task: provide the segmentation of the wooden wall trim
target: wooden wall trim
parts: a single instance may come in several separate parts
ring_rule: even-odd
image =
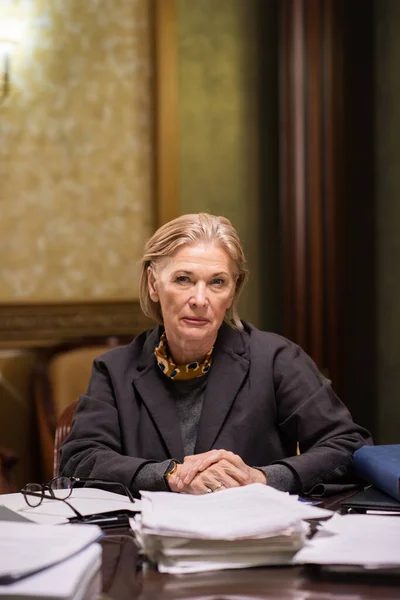
[[[311,351],[317,363],[322,365],[328,360],[324,355],[324,292],[323,287],[324,265],[324,249],[323,242],[324,220],[324,184],[325,174],[323,170],[323,158],[324,154],[326,118],[324,103],[326,85],[324,81],[324,58],[321,51],[323,44],[324,34],[322,22],[323,3],[319,0],[311,0],[309,4],[309,10],[306,16],[306,33],[308,42],[306,50],[308,74],[307,91],[308,95],[306,121],[308,128],[306,177],[309,206],[309,252],[308,256],[310,273],[309,284],[310,330],[310,341]]]
[[[343,22],[345,18],[344,4],[335,0],[325,0],[325,8],[323,16],[324,44],[323,42],[324,67],[326,75],[325,84],[324,109],[325,119],[324,136],[325,140],[323,157],[325,208],[325,225],[324,231],[326,252],[324,281],[326,298],[325,303],[326,334],[329,342],[326,352],[332,376],[336,378],[338,388],[342,394],[345,386],[344,359],[340,355],[341,338],[343,334],[345,289],[344,276],[345,254],[346,244],[344,206],[345,201],[344,168],[344,97],[345,87],[343,63],[344,57],[344,37]]]
[[[342,269],[340,249],[341,241],[340,207],[344,199],[340,184],[343,178],[342,161],[342,131],[344,126],[340,100],[343,88],[341,63],[342,59],[343,34],[340,28],[342,0],[280,0],[280,100],[281,122],[280,134],[281,160],[280,174],[284,303],[284,334],[298,343],[311,355],[319,367],[327,371],[332,378],[338,379],[338,334],[341,316],[340,279]]]
[[[156,74],[155,99],[156,121],[156,225],[160,226],[179,215],[179,141],[178,112],[178,47],[177,14],[176,0],[154,0],[155,40],[155,66]]]
[[[292,85],[292,98],[290,98],[290,110],[294,111],[292,123],[294,128],[293,137],[294,146],[293,169],[293,186],[292,190],[294,197],[294,252],[293,257],[296,263],[296,268],[294,274],[294,288],[297,300],[295,307],[296,317],[294,324],[296,331],[296,337],[305,341],[306,329],[307,289],[306,254],[307,250],[306,227],[306,184],[305,180],[306,168],[304,148],[305,144],[305,89],[304,72],[305,68],[304,35],[304,16],[299,1],[293,4],[294,16],[292,23],[293,47],[294,52],[293,56],[292,73],[293,80]]]
[[[62,303],[0,303],[0,346],[7,347],[14,343],[28,345],[54,344],[89,338],[103,338],[109,336],[134,336],[153,325],[151,321],[143,315],[138,301],[110,300],[112,301],[97,301]]]

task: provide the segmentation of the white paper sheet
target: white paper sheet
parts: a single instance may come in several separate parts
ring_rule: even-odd
[[[144,532],[149,530],[154,534],[212,539],[236,539],[242,537],[264,537],[268,535],[275,535],[300,520],[331,517],[333,512],[297,501],[297,496],[291,496],[259,483],[237,488],[232,488],[215,493],[197,496],[164,492],[141,492],[142,498],[143,518],[141,524]]]
[[[296,554],[294,562],[298,564],[343,565],[356,565],[367,568],[400,567],[400,516],[378,516],[358,514],[342,516],[335,514],[332,519],[322,525],[316,535]]]
[[[0,525],[0,577],[12,576],[16,578],[20,576],[57,563],[77,553],[102,537],[101,529],[94,525],[66,525],[62,527],[47,525],[39,525],[34,523],[8,522],[2,521]]]
[[[83,515],[99,514],[119,510],[129,510],[140,511],[140,501],[136,500],[133,504],[128,497],[101,489],[91,488],[75,488],[68,501]],[[67,523],[68,519],[77,516],[63,501],[44,499],[41,505],[35,508],[29,507],[21,493],[15,493],[0,495],[0,504],[1,504],[17,512],[38,523],[53,525],[58,524]]]

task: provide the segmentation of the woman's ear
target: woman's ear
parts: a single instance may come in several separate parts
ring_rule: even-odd
[[[154,268],[150,265],[147,269],[147,277],[149,293],[150,297],[153,302],[159,302],[159,297],[157,291],[157,286]]]

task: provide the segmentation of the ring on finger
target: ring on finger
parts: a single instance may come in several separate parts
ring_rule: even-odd
[[[211,488],[207,487],[206,489],[206,493],[212,493],[213,491]]]
[[[219,483],[215,489],[213,491],[215,492],[219,490],[225,486],[221,483]]]

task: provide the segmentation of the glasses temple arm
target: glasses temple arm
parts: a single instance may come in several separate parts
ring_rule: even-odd
[[[66,500],[65,499],[57,498],[55,499],[60,500],[69,506],[71,509],[80,520],[85,521],[86,518]]]
[[[106,485],[119,486],[123,488],[126,494],[132,503],[134,503],[135,499],[129,489],[123,484],[119,482],[116,482],[104,480],[96,478],[88,478],[70,477],[71,482],[76,483],[74,482],[79,483],[94,482],[101,483]]]
[[[36,508],[41,505],[44,499],[56,500],[61,501],[68,505],[70,508],[80,520],[85,520],[85,517],[66,500],[61,498],[57,498],[54,494],[47,497],[45,491],[39,492],[28,491],[23,488],[21,491],[25,499],[26,494],[27,495],[41,498],[39,505],[31,508]]]

